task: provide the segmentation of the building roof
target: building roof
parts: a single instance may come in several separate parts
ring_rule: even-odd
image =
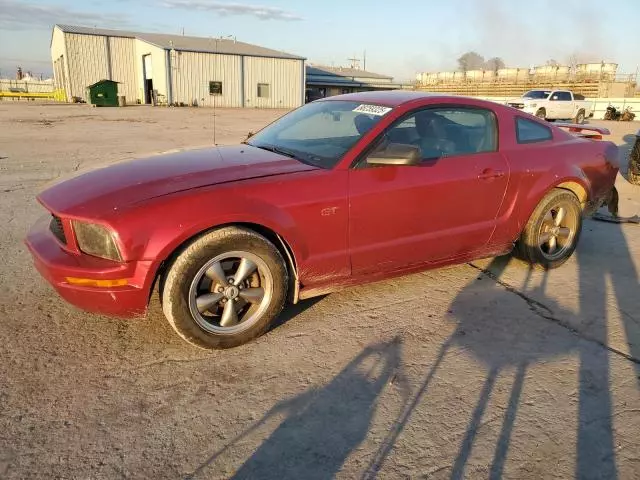
[[[341,67],[331,67],[325,66],[307,65],[306,70],[306,74],[316,76],[350,77],[378,79],[386,79],[390,80],[394,77],[358,69]]]
[[[57,24],[56,27],[67,33],[132,38],[136,38],[167,50],[172,49],[179,51],[187,51],[236,55],[304,60],[306,58],[279,51],[270,49],[230,39],[217,39],[213,37],[197,37],[166,34],[137,32]]]

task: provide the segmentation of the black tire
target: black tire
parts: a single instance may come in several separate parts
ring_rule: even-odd
[[[585,111],[581,109],[581,110],[578,111],[574,120],[576,124],[581,124],[584,122],[585,118]]]
[[[541,109],[538,109],[535,115],[537,117],[544,120],[546,119],[546,110],[543,108],[539,108]]]
[[[283,309],[287,296],[288,284],[288,273],[285,261],[276,247],[264,237],[249,229],[231,226],[217,229],[204,234],[193,241],[178,255],[168,269],[162,291],[162,308],[167,319],[176,332],[187,342],[204,349],[222,349],[235,347],[247,343],[264,334]],[[199,316],[193,311],[195,299],[193,295],[194,288],[198,290],[199,277],[206,280],[202,272],[211,261],[230,253],[247,252],[269,272],[255,269],[256,281],[264,280],[263,273],[269,277],[268,298],[258,309],[258,314],[254,314],[255,319],[246,324],[246,328],[242,325],[244,318],[232,327],[240,330],[225,332],[222,325],[215,326],[215,319],[224,316]],[[243,299],[230,297],[222,300],[215,308],[222,308],[222,302],[229,303]],[[205,330],[208,325],[202,322],[210,320],[215,331]],[[216,294],[223,290],[213,290],[216,283],[210,280],[211,292]],[[250,302],[244,302],[246,308],[254,308]],[[238,287],[234,297],[240,297]],[[217,264],[222,265],[223,260],[219,260]],[[210,294],[206,290],[200,294]]]
[[[530,217],[516,245],[515,254],[521,259],[535,266],[546,270],[561,267],[573,254],[579,241],[582,230],[582,208],[576,195],[569,191],[557,188],[549,192],[540,202]],[[551,254],[549,243],[542,243],[546,235],[552,235],[552,231],[555,227],[559,207],[565,208],[565,218],[572,223],[571,227],[566,227],[558,224],[557,229],[570,229],[572,234],[561,244],[560,240],[560,233],[556,232],[554,245],[561,250]],[[549,214],[555,226],[549,228]]]

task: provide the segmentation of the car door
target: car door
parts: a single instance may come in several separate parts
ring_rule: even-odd
[[[554,91],[549,97],[546,108],[546,118],[550,119],[554,119],[559,118],[560,112],[559,99],[558,92]]]
[[[499,152],[497,120],[492,110],[477,107],[447,106],[414,111],[390,126],[350,172],[349,179],[349,247],[353,274],[386,269],[402,268],[409,265],[457,257],[481,248],[490,239],[509,178],[509,166],[504,156]],[[396,143],[410,143],[421,148],[421,162],[416,166],[367,164],[365,157]]]
[[[555,118],[562,119],[568,119],[573,117],[573,103],[571,93],[568,91],[557,91],[556,94],[558,98],[557,102],[555,102],[556,107],[556,111]]]

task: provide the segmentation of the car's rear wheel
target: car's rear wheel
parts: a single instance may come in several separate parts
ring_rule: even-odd
[[[265,333],[272,322],[281,312],[287,296],[288,276],[286,264],[277,248],[264,237],[251,230],[238,227],[224,227],[208,233],[196,239],[179,254],[169,269],[165,279],[162,294],[163,311],[169,322],[179,335],[188,342],[205,349],[218,349],[235,347],[248,342]]]
[[[585,114],[584,110],[579,110],[577,114],[576,113],[575,122],[577,124],[581,124],[584,122],[585,118]]]
[[[571,192],[561,189],[554,189],[545,196],[536,208],[527,223],[517,244],[517,253],[520,258],[534,265],[547,269],[557,268],[566,262],[573,254],[577,246],[582,230],[582,210],[578,198]]]

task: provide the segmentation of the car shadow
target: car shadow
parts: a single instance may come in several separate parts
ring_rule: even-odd
[[[231,478],[236,479],[328,479],[334,478],[348,456],[367,436],[372,418],[375,414],[379,397],[394,378],[402,378],[402,338],[398,337],[367,347],[325,386],[311,388],[292,398],[279,402],[266,413],[261,420],[240,434],[223,448],[213,454],[186,478],[195,478],[204,473],[220,456],[251,435],[270,420],[281,416],[285,417],[274,430],[236,471]]]
[[[299,301],[298,303],[294,304],[288,303],[284,308],[282,312],[269,327],[268,331],[270,332],[280,327],[294,318],[298,316],[318,303],[328,296],[328,294],[326,294]]]

